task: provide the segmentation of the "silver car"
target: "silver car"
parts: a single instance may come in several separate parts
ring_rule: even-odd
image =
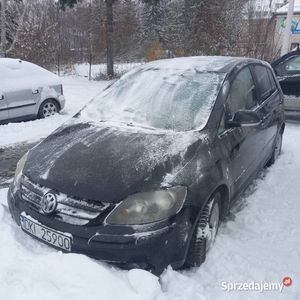
[[[64,108],[65,104],[65,98],[63,94],[62,80],[58,76],[32,63],[16,59],[4,58],[0,58],[0,123],[6,123],[12,121],[16,121],[48,117],[58,112]]]

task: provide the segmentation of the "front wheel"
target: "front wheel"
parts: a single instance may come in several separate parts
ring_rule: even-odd
[[[50,117],[50,116],[55,114],[59,112],[59,108],[57,103],[53,100],[51,99],[47,99],[49,100],[45,100],[41,105],[39,109],[38,116],[39,118],[43,118]]]
[[[187,258],[184,267],[198,267],[206,260],[206,255],[211,248],[215,241],[218,230],[220,219],[220,209],[221,197],[219,191],[213,195],[205,206],[203,211],[201,214],[192,237],[188,252]]]

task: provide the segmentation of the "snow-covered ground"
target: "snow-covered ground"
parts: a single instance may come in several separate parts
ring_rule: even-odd
[[[76,76],[88,78],[89,77],[90,69],[90,65],[87,63],[83,63],[81,64],[75,64],[72,69],[68,71],[71,75]],[[115,74],[117,74],[121,75],[129,71],[134,68],[134,67],[143,64],[141,63],[127,63],[119,64],[118,63],[114,65],[114,70]],[[91,67],[91,78],[93,79],[97,78],[101,75],[99,74],[105,75],[106,73],[107,68],[106,64],[93,64]]]
[[[175,271],[169,268],[159,278],[145,271],[139,270],[123,271],[82,255],[74,254],[64,254],[36,241],[21,231],[9,215],[6,200],[7,189],[0,189],[0,300],[16,299],[21,300],[70,300],[84,299],[127,300],[168,300],[256,300],[260,299],[275,300],[300,300],[300,200],[300,170],[300,124],[287,124],[283,142],[283,152],[274,166],[261,172],[259,178],[251,185],[246,194],[233,211],[235,217],[222,224],[215,244],[202,267],[184,271]],[[44,137],[70,117],[83,105],[99,91],[104,88],[107,82],[90,82],[85,79],[76,79],[68,77],[63,79],[67,103],[66,108],[62,114],[49,119],[0,126],[0,147],[27,140],[34,141]],[[283,291],[222,291],[222,282],[233,283],[282,283],[282,279],[288,276],[294,281],[290,287],[283,287]]]

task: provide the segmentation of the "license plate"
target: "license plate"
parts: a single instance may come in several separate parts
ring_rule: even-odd
[[[32,219],[31,217],[25,217],[24,214],[21,214],[20,217],[21,222],[21,226],[24,231],[28,233],[49,244],[67,251],[71,251],[71,237],[61,232],[56,231],[45,226]]]

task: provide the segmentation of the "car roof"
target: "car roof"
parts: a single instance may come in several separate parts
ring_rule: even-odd
[[[0,87],[0,93],[6,92],[17,91],[30,88],[35,89],[47,86],[47,87],[61,84],[61,80],[58,76],[47,70],[39,66],[29,62],[18,59],[6,58],[0,58],[0,79],[2,84]]]
[[[231,70],[236,66],[240,64],[253,63],[261,63],[261,60],[240,57],[222,56],[197,56],[193,57],[186,57],[166,59],[155,61],[143,65],[139,68],[143,70],[154,69],[162,69],[185,70],[194,69],[199,72],[206,72],[227,73]]]

